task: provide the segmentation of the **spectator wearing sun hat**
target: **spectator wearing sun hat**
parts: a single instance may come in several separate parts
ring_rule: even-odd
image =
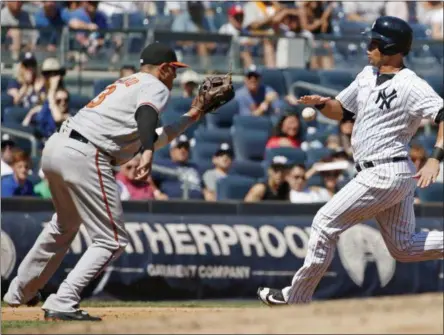
[[[217,185],[218,180],[227,176],[228,172],[231,167],[234,155],[233,151],[228,143],[222,143],[220,147],[213,156],[212,161],[214,168],[206,171],[203,175],[203,180],[205,187],[209,194],[207,200],[216,201]]]
[[[182,75],[181,77],[182,95],[184,98],[194,98],[196,95],[196,91],[200,81],[200,78],[198,74],[194,71],[190,70],[186,70]]]
[[[57,58],[51,58],[46,58],[42,65],[42,74],[45,79],[45,85],[48,87],[47,98],[41,106],[38,106],[30,110],[22,124],[26,126],[31,124],[35,127],[37,135],[43,138],[49,138],[69,116],[69,93],[64,87],[63,79],[67,71],[60,64]]]
[[[291,167],[291,165],[286,156],[276,156],[273,157],[267,170],[267,179],[252,186],[245,198],[245,202],[255,202],[267,200],[270,201],[289,201],[289,186],[286,180],[289,171]]]

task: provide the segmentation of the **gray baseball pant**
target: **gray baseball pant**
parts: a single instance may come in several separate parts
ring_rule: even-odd
[[[69,137],[70,130],[63,126],[61,132],[53,134],[46,144],[42,158],[42,168],[49,183],[56,212],[39,236],[33,246],[20,265],[17,276],[13,279],[3,300],[13,306],[24,304],[35,296],[38,290],[42,289],[60,265],[66,253],[78,231],[80,224],[84,224],[93,241],[79,261],[59,287],[57,293],[49,296],[42,308],[64,312],[73,312],[78,309],[81,291],[113,260],[121,254],[129,241],[124,227],[123,214],[117,186],[112,169],[111,158],[100,151],[90,143],[84,143]]]

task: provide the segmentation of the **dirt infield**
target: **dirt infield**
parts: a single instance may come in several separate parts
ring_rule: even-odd
[[[59,323],[55,325],[11,330],[7,333],[47,334],[54,333],[72,334],[76,333],[129,334],[158,333],[168,334],[193,333],[197,334],[220,333],[253,333],[257,334],[286,333],[334,333],[338,334],[365,333],[412,333],[443,334],[443,294],[425,294],[423,295],[390,297],[366,299],[340,300],[312,303],[311,305],[279,308],[257,308],[253,307],[239,308],[204,308],[140,307],[134,308],[128,307],[88,308],[90,314],[103,316],[104,321],[97,323]],[[43,318],[40,308],[22,308],[16,309],[2,308],[2,321],[27,320],[37,320]]]

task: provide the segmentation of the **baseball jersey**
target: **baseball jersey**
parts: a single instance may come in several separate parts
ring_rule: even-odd
[[[408,144],[417,131],[423,118],[435,120],[438,113],[443,107],[443,99],[430,87],[428,83],[419,77],[411,69],[404,68],[391,79],[379,85],[375,85],[378,75],[377,69],[371,66],[367,66],[358,75],[354,81],[336,97],[344,108],[354,114],[355,123],[352,131],[351,143],[355,162],[370,161],[398,157],[408,157]]]
[[[170,96],[170,91],[164,84],[155,77],[150,74],[140,72],[118,80],[108,87],[67,122],[67,126],[74,129],[85,137],[92,143],[100,149],[116,159],[117,164],[122,164],[131,159],[140,150],[141,146],[135,114],[139,106],[144,105],[149,105],[161,113],[168,101]]]

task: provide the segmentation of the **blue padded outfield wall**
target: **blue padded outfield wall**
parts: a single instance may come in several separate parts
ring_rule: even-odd
[[[120,258],[91,284],[84,292],[85,297],[92,296],[136,300],[223,298],[253,298],[258,286],[284,287],[289,284],[295,271],[302,265],[306,252],[312,216],[188,215],[159,215],[141,212],[127,214],[127,228],[131,242]],[[335,257],[329,270],[321,282],[315,296],[318,299],[443,291],[443,261],[431,261],[420,263],[398,263],[389,254],[375,225],[371,222],[355,226],[341,236]],[[50,220],[52,213],[48,211],[29,213],[7,211],[2,213],[1,257],[2,295],[4,294],[20,263],[40,232],[44,224]],[[61,267],[44,290],[45,295],[54,291],[91,242],[83,225]],[[418,229],[442,230],[442,218],[428,218],[417,218]]]

